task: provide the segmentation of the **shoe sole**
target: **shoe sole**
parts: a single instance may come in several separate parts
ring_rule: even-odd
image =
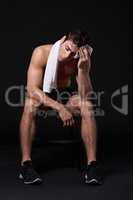
[[[93,178],[89,180],[88,179],[87,175],[85,173],[84,178],[85,184],[92,185],[102,185],[102,181],[96,180],[98,179]]]
[[[102,182],[99,182],[99,181],[95,179],[90,179],[92,180],[87,181],[89,180],[85,180],[85,183],[91,185],[102,185]]]
[[[24,183],[28,185],[29,184],[38,184],[42,183],[42,179],[38,178],[35,179],[35,180],[27,182],[25,180]],[[22,175],[21,173],[19,176],[19,179],[24,180],[23,176]]]

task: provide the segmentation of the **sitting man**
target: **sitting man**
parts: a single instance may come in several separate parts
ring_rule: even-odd
[[[81,118],[81,135],[85,146],[87,158],[86,169],[84,176],[85,183],[90,184],[102,184],[102,176],[99,172],[100,167],[98,162],[96,158],[96,151],[97,141],[96,137],[97,133],[95,119],[93,114],[93,106],[91,102],[88,98],[92,91],[92,87],[90,78],[89,73],[91,66],[90,50],[87,45],[90,41],[89,37],[87,32],[76,30],[61,38],[60,43],[58,58],[57,86],[57,88],[62,89],[66,87],[70,79],[70,75],[74,75],[77,82],[78,90],[76,95],[71,96],[65,104],[55,100],[48,93],[43,91],[43,79],[50,51],[53,45],[49,44],[40,46],[34,49],[31,59],[27,74],[27,93],[25,101],[24,109],[21,120],[20,125],[20,135],[22,155],[22,159],[21,164],[20,173],[19,177],[23,180],[25,184],[30,184],[43,182],[41,178],[34,169],[32,162],[31,155],[31,151],[33,139],[35,134],[36,126],[35,122],[36,118],[36,114],[40,104],[44,106],[44,110],[49,107],[57,111],[62,121],[64,126],[71,126],[74,124],[74,120],[73,115],[76,113],[80,114]]]

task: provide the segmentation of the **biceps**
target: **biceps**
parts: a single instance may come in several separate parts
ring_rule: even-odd
[[[38,68],[32,65],[30,65],[29,68],[27,75],[27,88],[36,87],[41,87],[42,85],[43,73],[43,69],[42,68]]]

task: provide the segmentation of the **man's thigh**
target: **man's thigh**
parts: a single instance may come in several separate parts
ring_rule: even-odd
[[[81,110],[87,112],[92,112],[93,110],[93,106],[92,102],[88,99],[85,99],[87,100],[81,102],[81,99],[79,95],[77,94],[75,95],[74,95],[70,97],[65,105],[67,108],[72,114],[81,115]]]

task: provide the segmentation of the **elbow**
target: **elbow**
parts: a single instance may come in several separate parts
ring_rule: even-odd
[[[27,89],[27,91],[28,97],[33,99],[37,101],[41,104],[47,104],[48,100],[48,94],[44,92],[39,88],[35,86],[30,86],[32,87],[28,86]]]
[[[44,101],[43,100],[43,95],[45,95],[44,93],[42,96],[42,93],[40,89],[38,87],[34,86],[28,86],[27,89],[27,95],[28,97],[36,100],[40,102]]]
[[[31,98],[33,97],[37,90],[37,88],[32,86],[27,86],[26,90],[27,88],[27,96]]]

